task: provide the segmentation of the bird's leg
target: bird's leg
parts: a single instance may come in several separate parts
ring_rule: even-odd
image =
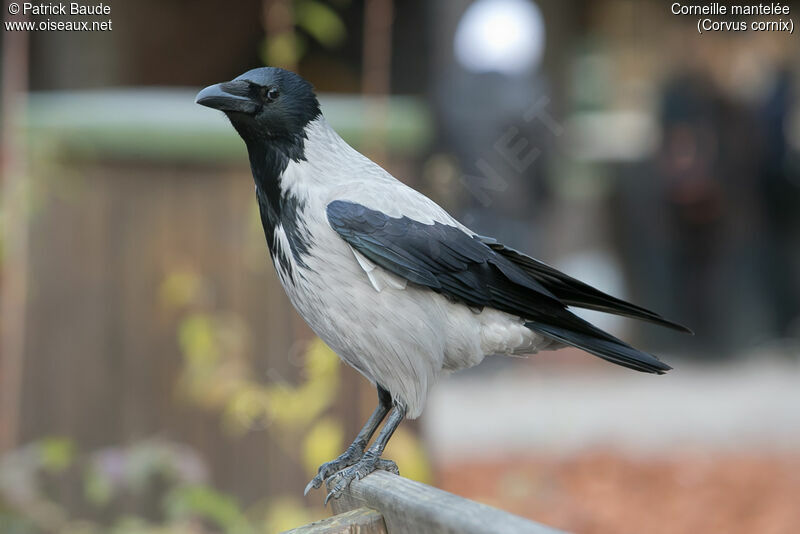
[[[406,412],[406,407],[400,403],[395,403],[394,407],[390,413],[385,424],[375,440],[357,462],[335,474],[328,485],[330,490],[325,500],[325,505],[331,497],[338,498],[353,480],[358,480],[368,475],[377,469],[384,470],[399,474],[396,464],[390,460],[379,458],[390,438],[405,416]]]
[[[348,447],[345,452],[335,459],[320,466],[316,475],[308,484],[304,491],[304,496],[313,488],[319,488],[326,478],[339,471],[354,464],[361,458],[370,439],[391,408],[392,402],[390,393],[379,385],[378,390],[378,405],[354,440]]]

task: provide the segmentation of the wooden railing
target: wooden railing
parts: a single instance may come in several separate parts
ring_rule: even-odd
[[[506,534],[554,534],[560,531],[482,504],[477,503],[438,489],[382,471],[377,471],[362,480],[353,482],[348,490],[338,499],[331,500],[334,516],[287,532],[293,534],[429,534],[434,533],[473,534],[501,533]]]

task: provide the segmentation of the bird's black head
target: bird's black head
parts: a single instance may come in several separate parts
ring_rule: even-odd
[[[265,142],[301,143],[305,126],[320,115],[319,104],[311,84],[295,73],[274,67],[264,67],[251,70],[230,81],[210,86],[197,93],[196,103],[225,112],[236,130],[248,145]]]

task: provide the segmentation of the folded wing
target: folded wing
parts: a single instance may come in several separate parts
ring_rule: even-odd
[[[480,240],[495,251],[511,261],[537,280],[560,300],[569,306],[600,311],[612,314],[626,316],[646,321],[687,333],[693,333],[690,329],[680,324],[670,321],[651,311],[606,294],[587,284],[569,276],[542,262],[501,244],[492,238],[479,236]]]
[[[668,326],[678,327],[657,315],[604,294],[561,273],[486,238],[470,235],[459,228],[442,223],[424,224],[407,217],[394,218],[356,203],[347,201],[333,201],[327,207],[328,220],[332,228],[357,251],[372,262],[393,274],[474,308],[490,307],[520,317],[529,328],[566,344],[573,345],[614,363],[644,372],[663,373],[671,368],[653,356],[637,350],[576,316],[566,308],[570,305],[589,307],[624,314],[664,323]]]

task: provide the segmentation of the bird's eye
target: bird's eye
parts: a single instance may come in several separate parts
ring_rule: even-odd
[[[262,95],[266,101],[273,101],[277,99],[279,95],[279,92],[277,88],[271,87],[273,88],[262,88]]]

